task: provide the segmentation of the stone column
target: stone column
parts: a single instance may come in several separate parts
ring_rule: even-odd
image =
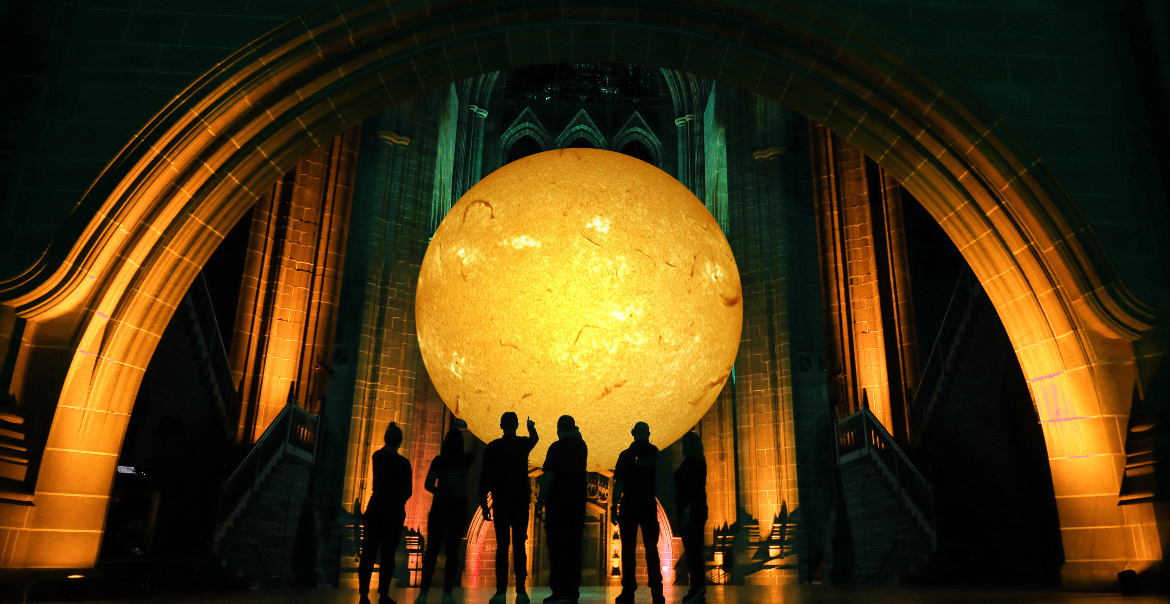
[[[735,255],[743,286],[744,320],[740,348],[735,365],[736,376],[734,409],[739,533],[736,548],[736,573],[749,583],[784,583],[798,580],[797,562],[805,556],[795,512],[800,504],[797,477],[792,354],[789,324],[792,312],[788,299],[790,244],[787,224],[792,211],[785,196],[780,161],[788,117],[777,104],[716,84],[712,119],[725,131],[726,189],[729,221],[727,237]]]
[[[702,200],[702,192],[698,184],[699,167],[696,150],[702,148],[702,140],[697,140],[695,117],[692,113],[675,118],[674,123],[677,128],[677,152],[678,156],[677,179]]]
[[[237,439],[241,442],[255,442],[289,400],[314,412],[319,408],[328,379],[324,371],[332,354],[332,341],[350,210],[355,163],[360,132],[355,127],[308,155],[273,187],[272,193],[258,202],[254,211],[229,359],[240,396]]]
[[[858,149],[816,123],[810,128],[827,343],[831,402],[839,419],[860,409],[863,391],[871,411],[900,443],[908,442],[907,407],[921,374],[901,206],[901,190],[897,182]]]
[[[865,171],[865,158],[860,150],[839,139],[822,126],[814,123],[811,127],[812,148],[823,295],[826,319],[827,361],[830,384],[830,400],[839,419],[860,409],[863,390],[870,409],[889,431],[894,432],[891,417],[882,317],[878,288],[873,229]]]
[[[485,109],[471,104],[468,108],[472,115],[470,126],[470,155],[469,170],[467,174],[467,186],[460,195],[479,181],[482,177],[483,151],[485,123],[489,112]]]
[[[699,428],[707,464],[707,492],[709,515],[706,531],[706,543],[712,543],[713,530],[727,528],[736,522],[738,507],[735,450],[735,382],[730,379],[700,423]]]
[[[370,456],[380,445],[384,431],[391,420],[398,422],[406,437],[412,436],[413,388],[421,363],[413,330],[413,289],[410,285],[412,272],[416,279],[421,256],[413,239],[422,236],[414,219],[421,212],[419,196],[410,194],[420,185],[415,161],[411,161],[411,138],[391,130],[379,130],[376,135],[381,143],[375,167],[379,181],[371,196],[383,197],[374,203],[382,205],[381,232],[374,233],[369,244],[372,249],[361,318],[362,335],[357,350],[346,483],[347,493],[343,503],[357,502],[361,510],[369,499]]]
[[[415,473],[414,496],[409,503],[407,523],[411,529],[425,529],[425,513],[430,500],[421,483],[442,437],[443,403],[429,386],[418,347],[414,318],[414,299],[418,272],[428,244],[436,195],[450,195],[450,189],[441,189],[434,175],[445,170],[438,161],[453,162],[453,155],[440,153],[440,136],[451,90],[436,89],[365,120],[362,152],[355,183],[354,218],[341,297],[334,364],[323,429],[327,441],[320,467],[329,469],[320,501],[336,543],[340,543],[367,503],[371,493],[371,456],[381,445],[389,422],[397,422],[405,434],[400,453],[409,459]],[[355,559],[342,556],[342,569],[356,564]]]
[[[902,189],[899,183],[882,168],[881,175],[882,207],[884,211],[886,242],[888,257],[888,279],[892,296],[892,317],[900,363],[902,389],[905,394],[904,405],[909,406],[918,387],[922,371],[910,277],[910,272],[902,206]]]

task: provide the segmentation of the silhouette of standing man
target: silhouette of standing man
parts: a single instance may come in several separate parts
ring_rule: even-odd
[[[546,506],[545,527],[550,559],[550,585],[553,594],[544,600],[545,604],[575,604],[580,596],[582,564],[582,549],[587,493],[587,447],[572,417],[564,414],[557,421],[558,440],[550,445],[546,455],[536,507],[537,511]]]
[[[665,602],[658,549],[659,530],[655,486],[657,461],[659,450],[649,442],[650,431],[646,422],[637,422],[631,432],[634,442],[620,454],[613,475],[615,482],[612,499],[611,520],[619,526],[622,552],[621,556],[622,590],[616,600],[616,604],[632,604],[637,586],[636,575],[636,541],[639,528],[642,532],[649,583],[653,604],[661,604]]]
[[[513,566],[516,579],[516,604],[530,604],[525,585],[527,566],[525,546],[528,527],[529,502],[531,493],[528,477],[528,456],[539,440],[534,421],[529,419],[527,423],[528,437],[517,436],[518,420],[515,412],[503,413],[499,422],[504,435],[488,444],[485,450],[479,485],[479,501],[485,521],[493,521],[497,545],[496,558],[496,594],[489,600],[489,604],[505,604],[508,579],[508,552],[510,544],[513,551]],[[490,491],[493,505],[488,507],[487,496]]]
[[[369,587],[375,559],[381,551],[379,591],[381,604],[395,604],[388,594],[395,567],[395,552],[403,529],[405,518],[405,504],[412,495],[412,473],[409,461],[397,453],[403,438],[403,433],[395,422],[391,422],[384,433],[384,447],[372,454],[373,483],[372,494],[363,517],[363,539],[359,569],[359,582],[360,604],[369,604]]]
[[[424,483],[424,488],[433,494],[432,505],[428,517],[428,534],[421,575],[420,592],[415,601],[416,604],[425,604],[440,550],[446,549],[442,604],[456,604],[452,592],[459,583],[462,570],[463,539],[467,529],[467,473],[475,458],[475,453],[464,453],[464,441],[462,433],[458,428],[452,428],[442,442],[439,455],[433,459]]]

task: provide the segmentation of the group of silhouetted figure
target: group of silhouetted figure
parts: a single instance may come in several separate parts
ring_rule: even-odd
[[[544,604],[575,604],[580,596],[582,569],[582,543],[586,516],[588,448],[572,416],[564,415],[557,420],[557,441],[549,446],[540,476],[534,517],[543,519],[549,554],[551,594]],[[517,436],[519,422],[514,412],[505,412],[499,423],[504,435],[486,446],[477,496],[485,521],[493,522],[496,539],[496,592],[488,604],[505,604],[508,581],[508,549],[512,549],[512,566],[516,582],[515,604],[530,604],[526,589],[527,567],[526,547],[530,497],[528,456],[539,440],[534,421],[527,420],[527,436]],[[639,421],[632,429],[633,443],[621,453],[614,468],[610,518],[620,528],[622,589],[615,604],[632,604],[636,588],[636,537],[641,529],[652,603],[665,603],[658,548],[659,528],[655,487],[659,449],[649,442],[650,432],[648,424]],[[442,604],[454,604],[453,590],[459,581],[462,559],[462,539],[468,527],[467,476],[476,454],[465,452],[462,431],[452,428],[444,439],[438,456],[433,459],[423,486],[434,495],[427,526],[428,536],[416,604],[426,603],[439,552],[446,549]],[[379,591],[381,604],[394,604],[388,593],[395,566],[394,554],[404,526],[406,501],[413,495],[410,462],[396,452],[403,440],[402,430],[392,422],[385,432],[385,447],[373,453],[373,492],[363,518],[364,532],[358,576],[361,604],[369,604],[369,586],[375,559],[381,551]],[[683,460],[674,475],[675,495],[681,538],[689,565],[690,587],[683,603],[705,601],[704,525],[707,519],[705,484],[706,467],[700,435],[689,431],[682,440]]]

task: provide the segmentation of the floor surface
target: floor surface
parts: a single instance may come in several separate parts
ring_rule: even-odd
[[[1124,596],[1116,594],[1039,591],[1023,591],[914,587],[900,588],[864,587],[794,586],[763,587],[751,586],[714,586],[708,589],[707,603],[712,604],[865,604],[890,603],[924,604],[939,603],[985,603],[1004,604],[1018,602],[1029,604],[1139,604],[1170,602],[1170,596]],[[357,591],[341,588],[304,591],[266,591],[217,593],[159,598],[136,598],[121,601],[137,604],[188,604],[194,602],[212,602],[226,604],[357,604]],[[581,604],[612,603],[620,588],[586,588],[582,590]],[[488,588],[470,588],[455,591],[456,600],[461,603],[485,604],[495,591]],[[413,604],[418,589],[395,589],[389,594],[401,604]],[[666,592],[668,604],[677,604],[686,592],[686,587],[668,588]],[[550,594],[548,588],[534,588],[530,594],[535,604]],[[650,604],[649,592],[644,588],[637,593],[636,604]],[[428,604],[440,604],[442,592],[436,588],[429,593]],[[514,594],[509,590],[508,604],[514,603]]]

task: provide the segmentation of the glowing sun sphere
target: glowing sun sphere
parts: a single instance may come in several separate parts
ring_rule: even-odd
[[[532,465],[542,465],[548,445],[556,440],[556,420],[563,414],[573,415],[589,448],[589,470],[611,470],[620,452],[631,443],[630,429],[637,420],[649,423],[652,443],[664,448],[699,422],[730,376],[741,336],[742,300],[739,274],[729,246],[716,220],[686,187],[658,168],[625,155],[604,150],[572,148],[535,154],[504,166],[472,187],[453,207],[435,233],[422,264],[416,293],[416,325],[423,361],[440,397],[477,437],[488,442],[500,436],[500,414],[515,411],[523,435],[526,416],[535,420],[541,439],[529,458]]]

